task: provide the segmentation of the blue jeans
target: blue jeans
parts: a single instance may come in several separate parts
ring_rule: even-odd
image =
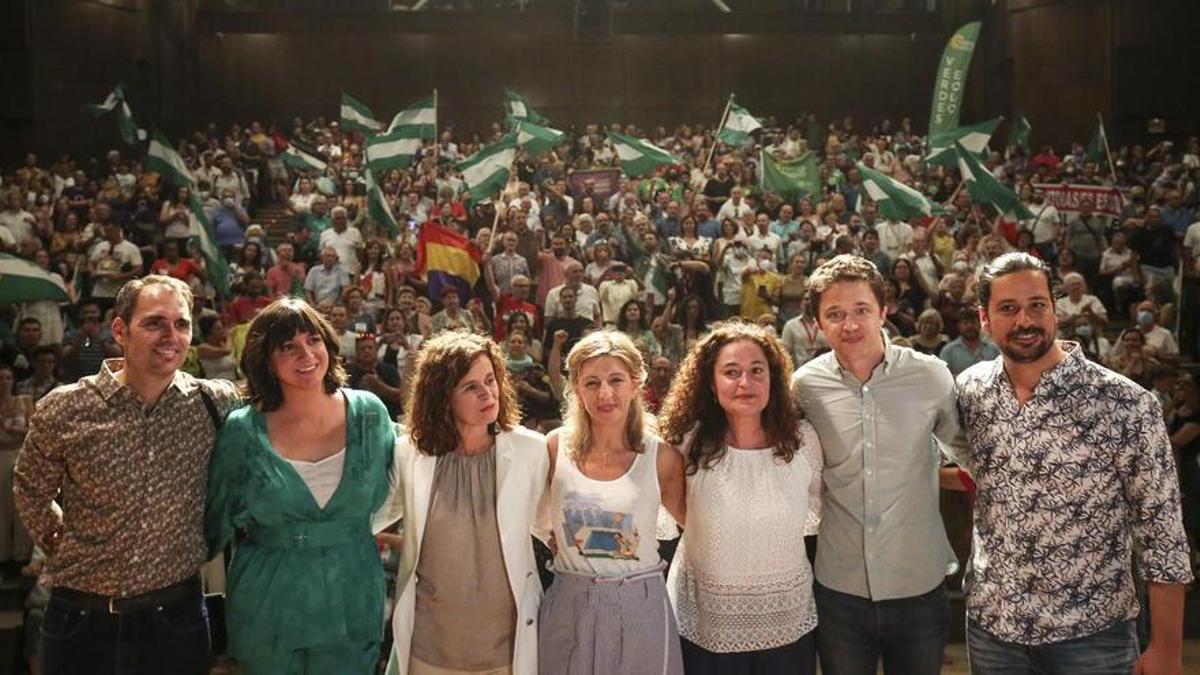
[[[1004,641],[989,633],[972,620],[968,620],[967,631],[968,658],[971,672],[975,675],[1023,675],[1033,673],[1049,675],[1126,675],[1132,672],[1138,657],[1137,637],[1135,623],[1130,620],[1120,621],[1101,631],[1084,637],[1042,645],[1024,645]]]
[[[875,675],[880,659],[887,675],[936,675],[940,672],[949,623],[949,614],[944,582],[923,595],[905,598],[877,601],[836,591],[814,582],[814,594],[818,610],[817,647],[821,669],[824,675]]]
[[[201,592],[184,600],[132,613],[114,614],[68,600],[52,590],[42,625],[41,649],[44,675],[206,675],[212,663],[206,609]]]

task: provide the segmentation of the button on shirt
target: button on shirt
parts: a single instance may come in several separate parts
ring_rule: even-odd
[[[209,460],[217,429],[197,389],[206,388],[220,413],[228,411],[238,399],[232,382],[199,380],[179,371],[154,407],[146,409],[138,398],[115,377],[123,365],[123,359],[108,359],[98,374],[53,391],[40,401],[15,469],[14,494],[19,514],[36,541],[41,541],[62,522],[64,530],[56,552],[47,559],[42,581],[47,586],[64,587],[106,596],[133,596],[172,585],[196,573],[207,558],[203,527]],[[55,513],[52,499],[62,504],[62,516]]]
[[[1019,405],[1000,358],[975,365],[958,377],[959,405],[969,441],[967,454],[977,488],[972,559],[965,582],[968,615],[987,631],[1004,640],[1032,646],[1089,636],[1119,621],[1138,616],[1138,603],[1131,575],[1131,550],[1135,550],[1139,572],[1148,583],[1181,584],[1191,581],[1187,542],[1181,521],[1180,496],[1171,447],[1156,396],[1126,378],[1087,360],[1076,343],[1064,343],[1068,357],[1043,374],[1031,397],[1023,406]]]
[[[792,382],[806,415],[817,429],[824,451],[824,500],[815,570],[816,581],[834,590],[876,601],[916,596],[934,589],[957,564],[939,513],[938,472],[941,462],[933,437],[951,444],[959,434],[953,380],[945,365],[936,358],[889,344],[885,339],[885,356],[866,383],[860,383],[850,371],[842,368],[832,351],[814,358],[797,371]]]

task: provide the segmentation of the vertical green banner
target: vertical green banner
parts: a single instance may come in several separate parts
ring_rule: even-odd
[[[963,26],[949,39],[940,61],[933,90],[929,128],[929,135],[950,130],[957,127],[969,67],[981,27],[981,22],[971,22]]]

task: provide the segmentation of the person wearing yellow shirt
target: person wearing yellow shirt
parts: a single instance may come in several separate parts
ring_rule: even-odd
[[[764,249],[756,253],[755,260],[742,271],[742,297],[740,316],[752,321],[766,313],[774,313],[780,298],[784,277],[776,271],[773,252],[768,249]]]

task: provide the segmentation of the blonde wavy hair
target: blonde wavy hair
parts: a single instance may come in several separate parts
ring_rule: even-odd
[[[634,452],[642,452],[643,437],[648,433],[653,433],[656,429],[653,416],[645,411],[641,390],[647,378],[645,363],[642,354],[629,337],[622,333],[609,330],[594,332],[585,336],[574,345],[567,358],[568,386],[564,387],[565,409],[563,428],[568,455],[577,462],[585,455],[591,445],[591,418],[576,393],[581,369],[585,363],[597,358],[608,356],[619,360],[628,372],[636,388],[636,393],[631,403],[625,426],[625,441]]]

